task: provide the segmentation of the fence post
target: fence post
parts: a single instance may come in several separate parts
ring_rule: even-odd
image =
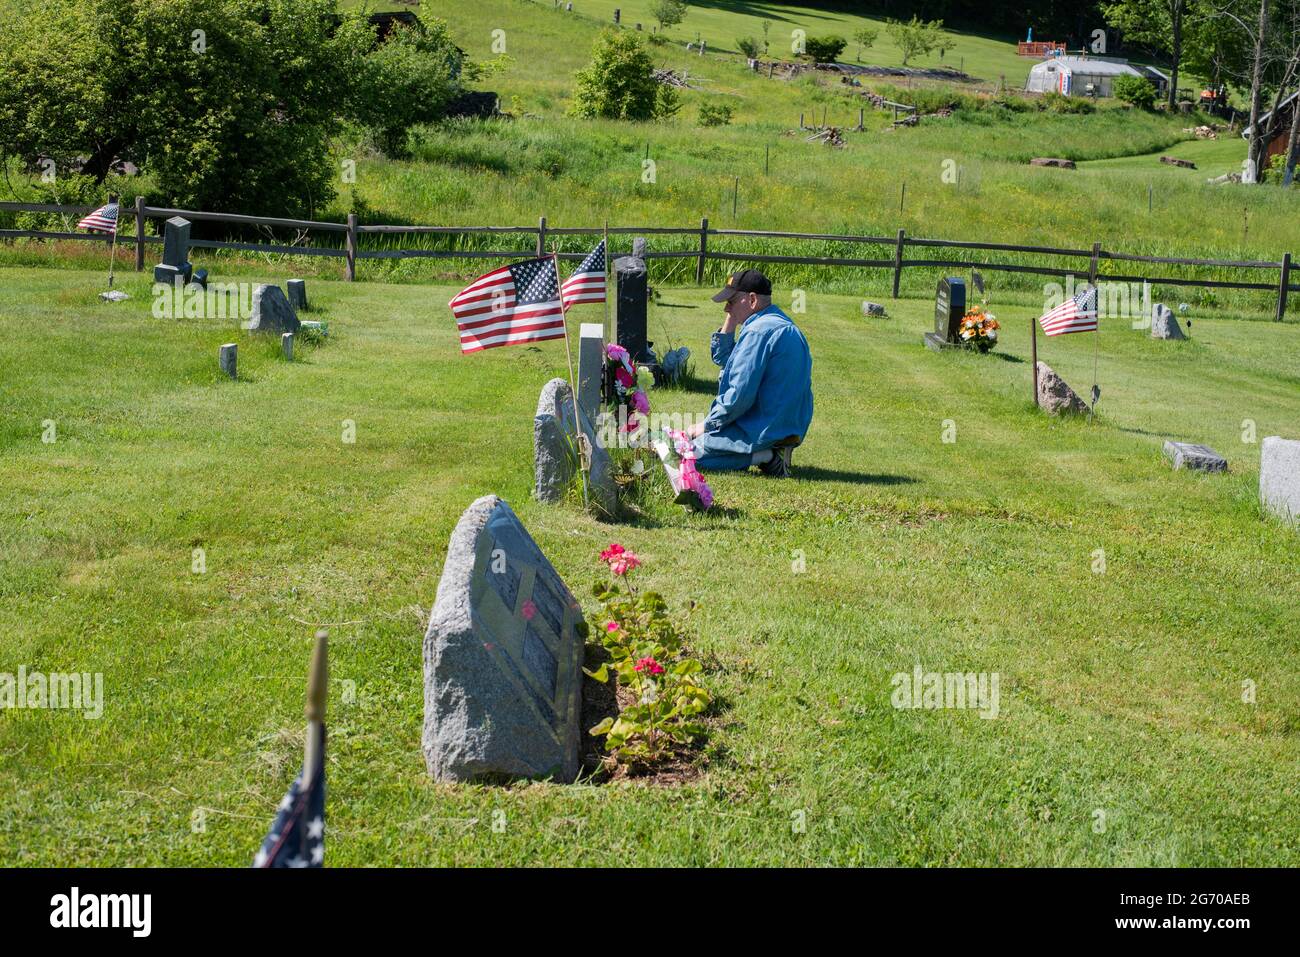
[[[894,266],[892,298],[897,299],[899,294],[905,239],[905,229],[899,228],[897,235],[897,240],[894,259]]]
[[[1089,276],[1089,283],[1095,286],[1097,279],[1101,249],[1101,242],[1094,242],[1090,259]]]
[[[707,252],[708,219],[705,216],[701,221],[700,232],[700,250],[696,270],[696,281],[697,285],[703,284]]]
[[[547,230],[547,221],[545,216],[541,216],[539,222],[536,249],[536,258],[542,258],[545,254],[545,242]]]
[[[1291,264],[1291,252],[1285,252],[1282,261],[1278,297],[1275,321],[1283,322],[1287,306],[1290,268]]]
[[[355,281],[355,266],[357,251],[357,215],[349,212],[347,222],[346,247],[346,280],[350,282]]]
[[[135,253],[135,271],[139,272],[143,270],[145,245],[144,233],[145,217],[144,213],[145,205],[143,195],[137,195],[135,205],[136,238]]]

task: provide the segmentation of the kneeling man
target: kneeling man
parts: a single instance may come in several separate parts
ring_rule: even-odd
[[[768,475],[785,478],[789,474],[791,450],[803,440],[812,418],[811,357],[805,335],[771,300],[771,283],[763,273],[750,269],[733,274],[712,301],[724,303],[726,318],[720,330],[712,334],[711,351],[713,361],[722,368],[716,397],[705,420],[686,431],[694,440],[698,468],[715,470],[744,469],[755,464]]]

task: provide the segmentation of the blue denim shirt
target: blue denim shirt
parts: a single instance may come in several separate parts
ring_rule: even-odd
[[[812,420],[811,356],[805,335],[777,306],[771,305],[746,319],[736,337],[716,331],[711,338],[711,357],[722,368],[716,397],[705,420],[705,434],[713,433],[709,446],[737,452],[757,452],[793,435],[803,439]]]

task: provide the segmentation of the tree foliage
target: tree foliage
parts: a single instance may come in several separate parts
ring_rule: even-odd
[[[684,20],[688,11],[688,4],[682,0],[653,0],[650,6],[650,11],[662,30],[678,25]]]
[[[14,0],[0,1],[0,154],[19,156],[30,164],[41,156],[53,158],[60,173],[79,168],[101,183],[116,162],[131,161],[150,174],[161,202],[189,208],[308,216],[332,199],[338,175],[329,157],[330,142],[347,118],[375,125],[390,145],[398,143],[397,129],[434,117],[456,87],[460,55],[439,23],[418,41],[398,31],[391,46],[376,47],[374,30],[361,14],[337,17],[333,0],[56,0],[21,6]]]
[[[1122,75],[1116,77],[1112,84],[1112,92],[1114,96],[1123,102],[1142,109],[1150,109],[1154,106],[1156,90],[1152,83],[1143,77],[1132,75]]]
[[[805,41],[805,53],[817,63],[831,63],[836,61],[847,45],[847,40],[840,36],[829,35],[820,37],[808,37]]]
[[[582,117],[644,121],[666,118],[676,113],[680,106],[676,91],[671,87],[658,83],[653,76],[653,60],[634,31],[607,29],[596,39],[591,63],[576,74],[577,84],[570,113]]]
[[[907,22],[891,19],[886,21],[886,28],[894,42],[903,54],[903,65],[907,65],[910,60],[916,57],[925,55],[932,51],[939,42],[942,35],[943,22],[938,20],[932,21],[922,21],[915,15]]]

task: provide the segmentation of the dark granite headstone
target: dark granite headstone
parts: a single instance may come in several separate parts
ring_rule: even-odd
[[[617,307],[616,342],[627,349],[634,362],[647,363],[655,361],[647,341],[648,273],[646,263],[642,256],[644,252],[644,239],[638,239],[634,241],[632,256],[622,257],[614,261]]]
[[[191,223],[182,217],[177,216],[168,219],[165,224],[163,261],[155,267],[154,281],[171,285],[178,279],[183,284],[190,282],[193,270],[192,264],[187,260]],[[206,283],[206,272],[203,277]]]
[[[960,325],[966,311],[966,285],[963,279],[956,277],[945,277],[939,280],[936,296],[934,331],[925,335],[925,345],[936,350],[955,345],[959,342],[958,336]]]

